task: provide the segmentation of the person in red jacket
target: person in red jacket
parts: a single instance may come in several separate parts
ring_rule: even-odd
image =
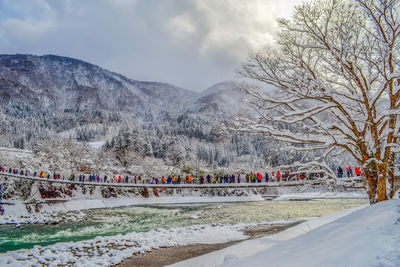
[[[279,170],[277,173],[277,178],[279,182],[281,178],[281,174]]]
[[[261,183],[262,179],[262,175],[259,173],[257,173],[257,182],[260,183]]]
[[[356,176],[360,176],[361,174],[360,167],[356,167],[355,170],[355,172]]]

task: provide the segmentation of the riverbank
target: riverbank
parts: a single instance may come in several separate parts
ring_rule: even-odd
[[[400,266],[400,249],[398,245],[400,241],[400,199],[386,201],[370,206],[349,210],[308,221],[274,235],[252,240],[247,240],[221,250],[170,265],[175,267],[192,266],[227,266],[231,267],[248,266],[265,266],[265,262],[272,266],[283,266],[287,267],[296,266],[386,266]]]
[[[76,212],[93,209],[123,207],[139,205],[190,203],[242,202],[261,201],[265,199],[288,200],[336,199],[368,199],[364,190],[350,187],[344,184],[324,184],[319,181],[313,181],[259,184],[242,184],[182,185],[175,188],[168,188],[175,185],[162,185],[158,188],[148,189],[145,184],[138,188],[132,187],[128,184],[105,184],[97,183],[82,184],[69,181],[56,181],[45,180],[35,177],[31,179],[16,177],[7,174],[8,176],[0,175],[0,224],[57,224],[61,222],[84,220],[84,213],[73,214]]]
[[[247,239],[248,235],[265,234],[260,230],[265,226],[271,226],[279,224],[288,224],[321,216],[364,205],[368,201],[349,199],[326,199],[322,200],[298,201],[265,201],[233,203],[185,204],[159,204],[107,209],[96,209],[84,211],[86,218],[81,222],[62,223],[55,225],[21,225],[20,229],[10,225],[0,226],[0,243],[3,254],[0,254],[0,265],[21,266],[55,263],[60,265],[91,266],[101,266],[118,264],[133,255],[142,254],[165,247],[172,247],[199,244],[216,244]],[[260,226],[259,230],[255,229],[253,233],[244,232],[246,228]]]
[[[149,197],[136,196],[112,198],[90,198],[86,199],[85,197],[74,199],[52,199],[36,201],[26,201],[12,200],[0,202],[0,206],[3,208],[3,213],[0,217],[0,224],[55,224],[67,221],[78,221],[84,219],[84,214],[78,211],[94,209],[107,208],[124,207],[142,205],[168,204],[212,203],[249,202],[264,201],[263,194],[251,194],[253,195],[231,196],[203,196],[193,195],[179,196],[173,195],[169,196]],[[367,194],[363,191],[341,192],[334,192],[330,191],[324,192],[294,192],[281,190],[279,197],[275,198],[275,201],[302,200],[323,199],[367,199]]]
[[[135,255],[123,261],[119,266],[128,267],[140,267],[145,266],[160,267],[172,264],[209,253],[215,251],[223,249],[237,244],[242,241],[235,240],[237,241],[232,241],[223,243],[211,244],[197,244],[182,246],[169,247],[156,249],[142,255]],[[295,226],[304,221],[300,221],[292,223],[271,225],[259,225],[246,228],[243,233],[251,239],[259,238],[265,236],[276,234],[289,228]]]

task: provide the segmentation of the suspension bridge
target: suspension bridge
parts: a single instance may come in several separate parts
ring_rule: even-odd
[[[8,178],[7,177],[33,181],[52,184],[66,184],[83,185],[99,187],[111,187],[134,188],[173,188],[177,189],[182,188],[204,189],[211,188],[216,188],[220,189],[227,188],[236,188],[240,189],[247,188],[274,188],[283,187],[302,186],[306,185],[313,186],[319,186],[327,184],[326,180],[321,179],[313,180],[286,181],[274,182],[246,183],[248,182],[234,183],[205,183],[201,184],[195,183],[166,184],[146,183],[135,183],[113,182],[80,181],[74,180],[69,180],[36,177],[23,175],[4,172],[0,172],[0,177]],[[354,177],[350,178],[337,179],[338,185],[342,185],[345,187],[358,188],[353,185],[356,183],[362,183],[361,177]],[[346,184],[350,184],[347,187]]]

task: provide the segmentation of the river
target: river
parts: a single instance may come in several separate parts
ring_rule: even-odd
[[[270,201],[226,203],[190,204],[173,204],[140,206],[106,209],[96,209],[84,211],[85,215],[84,220],[53,225],[21,225],[20,229],[12,225],[0,225],[0,253],[25,248],[31,248],[35,245],[44,246],[61,242],[76,241],[92,239],[98,236],[114,236],[118,234],[125,234],[131,232],[146,232],[154,229],[179,227],[197,224],[224,224],[269,222],[281,220],[293,220],[308,217],[316,217],[367,204],[369,200],[361,199],[321,199],[305,201]]]

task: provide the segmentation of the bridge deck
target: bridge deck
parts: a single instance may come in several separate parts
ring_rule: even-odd
[[[276,182],[248,183],[239,183],[207,184],[183,184],[185,183],[177,184],[145,184],[125,183],[83,182],[69,180],[51,179],[28,176],[11,174],[12,173],[0,172],[0,176],[17,178],[42,182],[50,183],[69,184],[84,185],[95,186],[118,187],[137,188],[261,188],[266,187],[270,188],[288,186],[296,186],[308,184],[309,185],[319,185],[324,182],[320,180],[308,180],[298,181],[280,182]],[[361,179],[348,179],[346,180],[353,181],[358,181]],[[343,179],[342,181],[347,181]]]

